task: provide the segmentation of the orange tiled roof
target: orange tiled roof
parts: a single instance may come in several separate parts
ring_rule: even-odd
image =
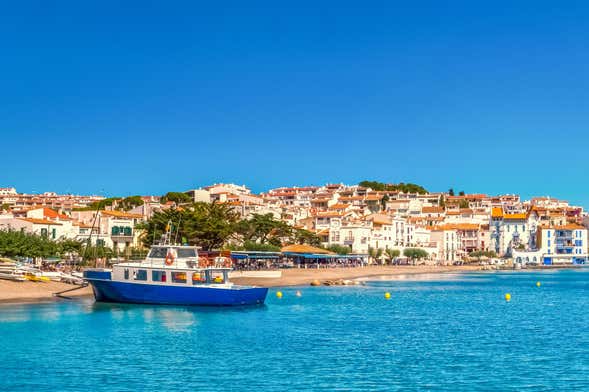
[[[334,253],[324,249],[311,246],[307,245],[300,245],[296,244],[294,245],[289,245],[282,248],[281,247],[281,252],[302,253],[328,254],[334,254]]]
[[[26,218],[18,218],[18,219],[29,222],[34,224],[51,225],[61,225],[63,224],[53,221],[44,219]]]
[[[504,220],[523,220],[527,219],[527,214],[523,213],[517,213],[513,214],[504,214],[503,217]]]
[[[140,218],[144,217],[140,214],[127,213],[127,212],[112,210],[113,211],[108,210],[104,210],[100,212],[103,215],[121,218]]]
[[[436,206],[433,206],[429,207],[423,207],[422,209],[422,213],[442,213],[445,211],[443,207]]]
[[[494,218],[498,218],[503,217],[503,211],[501,207],[493,207],[492,210],[491,216]]]

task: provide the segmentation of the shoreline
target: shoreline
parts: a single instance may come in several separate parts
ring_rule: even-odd
[[[243,277],[231,279],[235,284],[248,285],[271,288],[280,287],[309,286],[312,281],[317,280],[323,285],[325,281],[348,280],[367,280],[371,278],[381,277],[405,279],[409,277],[416,277],[420,275],[432,275],[454,273],[488,272],[507,271],[519,272],[544,271],[566,269],[581,269],[583,266],[564,266],[538,267],[515,270],[511,268],[489,270],[477,265],[447,266],[435,266],[422,265],[418,266],[372,266],[343,268],[299,269],[281,269],[282,276],[278,278]],[[88,286],[65,294],[64,298],[56,297],[53,293],[75,288],[74,285],[57,282],[17,282],[0,280],[0,305],[36,304],[67,300],[69,298],[76,299],[93,298],[92,287]]]

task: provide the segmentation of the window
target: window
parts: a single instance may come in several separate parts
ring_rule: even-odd
[[[217,284],[221,284],[225,282],[224,273],[221,271],[211,271],[210,274],[210,278],[211,283]]]
[[[196,257],[196,253],[195,249],[178,248],[177,251],[178,257],[181,258]]]
[[[168,248],[164,247],[152,247],[149,253],[148,257],[151,258],[162,258],[162,259],[166,257]]]
[[[549,231],[551,230],[547,231],[547,237],[550,238],[551,236],[551,231]]]
[[[52,239],[56,239],[56,230],[54,227],[52,230]]]
[[[200,271],[202,272],[196,272],[192,274],[192,281],[193,285],[202,284],[206,283],[207,279],[206,280],[206,275],[205,271]]]
[[[129,278],[129,269],[125,269],[124,272],[124,279],[128,280]]]
[[[141,270],[136,270],[134,273],[134,280],[145,281],[147,280],[147,270],[139,269]]]
[[[550,248],[551,244],[551,240],[548,240],[547,243],[547,244]]]
[[[187,280],[185,272],[171,272],[171,281],[174,283],[186,283]]]
[[[152,273],[152,281],[157,282],[166,282],[166,271],[161,271],[153,270]]]
[[[41,228],[41,236],[43,237],[47,237],[48,235],[48,230],[45,228]]]

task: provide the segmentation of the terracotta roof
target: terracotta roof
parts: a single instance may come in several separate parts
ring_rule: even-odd
[[[498,218],[503,217],[503,211],[501,207],[493,207],[492,210],[491,216],[494,218]]]
[[[63,224],[54,221],[42,219],[28,218],[16,218],[18,219],[29,222],[34,224],[51,225],[61,225]]]
[[[104,210],[100,212],[103,215],[121,218],[142,218],[144,217],[140,214],[136,214],[113,210],[113,211],[108,210]]]
[[[331,209],[335,210],[338,209],[345,209],[349,207],[351,205],[347,204],[340,203],[336,204],[335,204],[328,208]]]
[[[442,207],[436,206],[433,206],[429,207],[423,207],[422,209],[422,213],[442,213],[446,210]]]
[[[290,245],[286,246],[281,249],[281,252],[300,253],[305,253],[326,254],[336,254],[332,252],[324,249],[311,246],[307,245],[300,245],[296,244],[294,245]]]
[[[514,214],[504,214],[503,217],[504,220],[523,220],[527,219],[527,214],[523,213],[518,213]]]
[[[452,230],[466,231],[479,230],[480,228],[481,227],[477,224],[467,223],[448,223],[450,224],[446,224],[434,227],[433,230],[437,231]]]
[[[542,230],[547,230],[551,229],[560,230],[578,230],[587,229],[583,226],[578,224],[573,223],[569,223],[569,224],[557,226],[541,227]]]

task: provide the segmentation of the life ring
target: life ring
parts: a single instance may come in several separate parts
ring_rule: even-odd
[[[209,266],[209,261],[206,257],[202,256],[199,256],[198,261],[199,267],[201,267],[205,268]]]
[[[168,250],[165,260],[165,264],[168,266],[170,266],[174,263],[175,259],[175,256],[172,250]]]

